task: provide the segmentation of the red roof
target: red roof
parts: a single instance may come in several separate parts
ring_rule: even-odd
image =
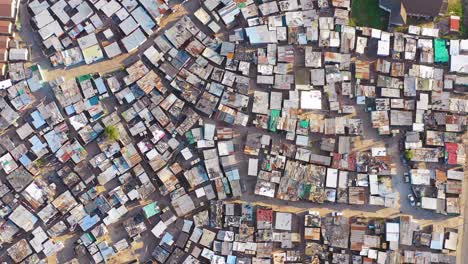
[[[460,29],[460,17],[456,16],[450,16],[450,31],[454,31],[458,32]]]
[[[258,208],[257,211],[257,221],[259,221],[272,222],[273,218],[273,211],[270,209],[264,209]]]
[[[0,33],[9,34],[11,33],[11,27],[12,23],[10,21],[6,21],[0,20]]]
[[[333,153],[332,169],[333,168],[342,170],[346,170],[355,171],[356,169],[356,153],[350,153],[346,156],[342,154],[338,153]],[[347,162],[342,162],[345,161]]]
[[[12,12],[13,6],[13,0],[0,0],[0,17],[11,17],[13,16]]]
[[[446,149],[448,157],[447,163],[450,165],[455,165],[457,164],[457,160],[458,144],[454,143],[446,143]]]
[[[9,37],[7,36],[0,36],[0,48],[7,48],[8,41]]]

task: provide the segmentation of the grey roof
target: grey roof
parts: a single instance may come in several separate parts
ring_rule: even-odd
[[[442,5],[444,1],[442,0],[401,0],[401,1],[406,9],[407,14],[410,15],[415,15],[428,16],[433,17],[438,16],[441,11]]]
[[[379,0],[379,6],[383,9],[389,12],[389,24],[398,25],[404,25],[406,22],[406,16],[407,18],[405,6],[402,4],[401,0]]]

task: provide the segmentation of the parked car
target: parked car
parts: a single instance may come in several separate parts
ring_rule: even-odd
[[[412,194],[408,194],[408,198],[410,202],[411,206],[414,206],[412,207],[416,206],[416,202],[414,196]]]
[[[336,212],[332,212],[332,216],[334,217],[343,216],[343,213],[342,212],[334,211]]]
[[[404,173],[404,177],[405,183],[409,183],[410,181],[409,173]]]

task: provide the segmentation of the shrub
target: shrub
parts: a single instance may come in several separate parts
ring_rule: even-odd
[[[106,127],[104,132],[107,138],[114,141],[117,141],[119,137],[119,133],[118,129],[114,126],[110,126]]]

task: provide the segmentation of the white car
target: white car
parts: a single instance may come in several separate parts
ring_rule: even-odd
[[[411,193],[410,195],[409,193],[408,198],[410,202],[411,206],[415,206],[416,204],[416,202],[414,197]]]

